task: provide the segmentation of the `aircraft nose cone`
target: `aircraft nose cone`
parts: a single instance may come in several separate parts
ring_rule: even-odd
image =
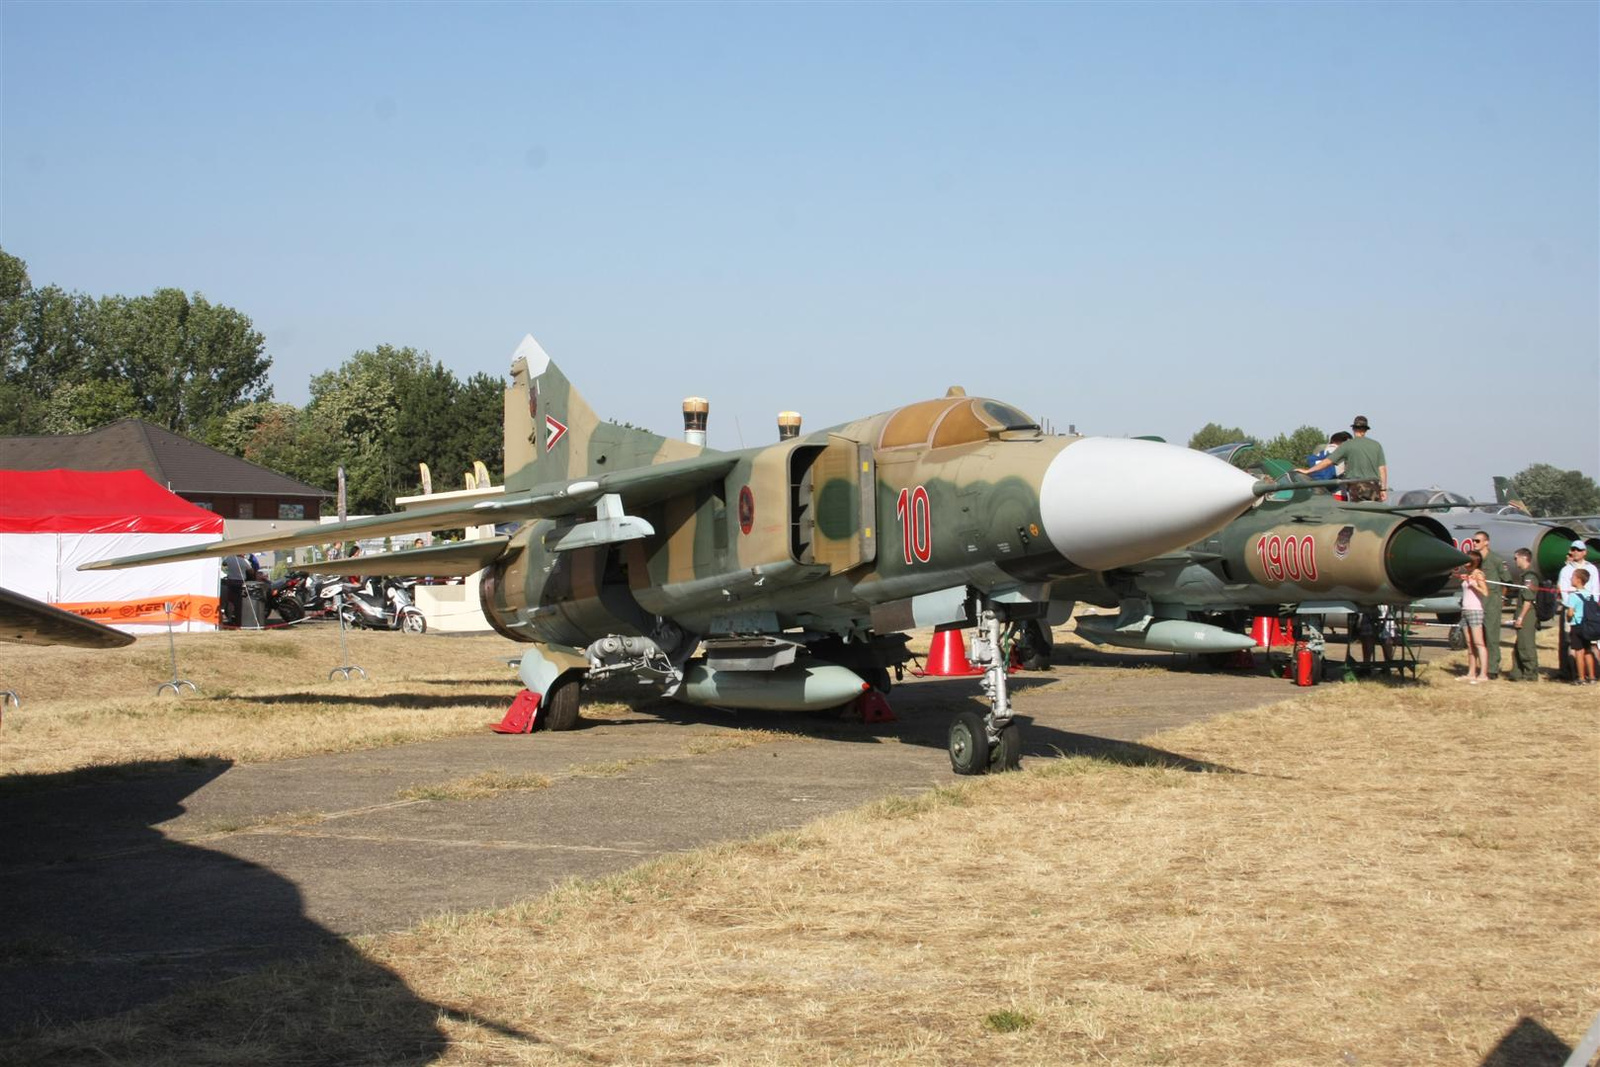
[[[1389,541],[1384,553],[1385,565],[1391,585],[1404,592],[1419,596],[1426,595],[1438,584],[1428,580],[1447,574],[1468,561],[1468,557],[1447,540],[1438,537],[1419,526],[1405,525],[1396,531]]]
[[[1041,488],[1041,511],[1047,533],[1054,547],[1073,563],[1092,570],[1104,570],[1127,565],[1186,546],[1220,528],[1251,505],[1256,478],[1203,452],[1152,441],[1112,438],[1085,438],[1064,448],[1047,469]]]

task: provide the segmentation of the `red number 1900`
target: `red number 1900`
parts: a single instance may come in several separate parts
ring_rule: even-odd
[[[1293,536],[1285,537],[1274,534],[1262,536],[1258,541],[1256,548],[1263,572],[1268,579],[1275,581],[1315,581],[1318,576],[1315,540],[1309,535],[1297,538]]]

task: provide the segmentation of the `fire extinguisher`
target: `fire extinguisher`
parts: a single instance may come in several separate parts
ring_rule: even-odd
[[[1317,655],[1309,648],[1303,645],[1297,649],[1295,660],[1295,685],[1302,687],[1307,687],[1316,684],[1318,680]]]

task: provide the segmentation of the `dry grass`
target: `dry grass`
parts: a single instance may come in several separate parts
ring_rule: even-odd
[[[26,776],[184,759],[252,762],[374,747],[477,732],[501,717],[521,684],[504,660],[520,649],[500,637],[455,637],[359,631],[348,634],[351,660],[367,669],[370,680],[329,680],[328,672],[341,663],[337,630],[327,625],[276,631],[177,635],[180,674],[200,685],[200,694],[156,695],[156,686],[171,677],[165,636],[143,638],[128,648],[99,652],[60,648],[9,648],[0,675],[6,686],[22,693],[22,709],[7,712],[0,734],[0,776]],[[604,713],[612,706],[595,705],[589,710]]]
[[[1270,708],[1236,714],[1149,739],[1163,749],[1238,772],[1206,773],[1086,757],[1034,762],[1024,773],[963,783],[759,839],[662,859],[616,877],[567,887],[511,909],[451,916],[121,1017],[0,1046],[0,1055],[33,1062],[202,1063],[771,1063],[1476,1064],[1519,1019],[1531,1017],[1572,1043],[1588,1024],[1599,994],[1600,804],[1594,790],[1600,710],[1594,691],[1555,686],[1362,686],[1329,686]]]
[[[524,792],[549,788],[552,779],[542,774],[512,774],[495,768],[480,773],[446,782],[419,786],[402,790],[395,794],[399,800],[457,801],[489,798],[509,792]]]

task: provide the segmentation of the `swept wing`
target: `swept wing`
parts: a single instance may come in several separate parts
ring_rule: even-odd
[[[286,534],[231,539],[204,545],[113,558],[81,565],[80,570],[110,569],[317,545],[344,540],[480,525],[574,516],[592,508],[604,496],[616,495],[625,507],[639,507],[724,477],[737,460],[721,452],[682,460],[539,485],[529,490],[471,504],[422,509],[325,524]],[[348,561],[351,574],[403,573],[453,575],[463,573],[464,557],[442,555],[428,557],[425,550],[370,556]],[[377,561],[390,555],[409,557],[408,567],[415,568],[430,558],[440,559],[441,570],[384,571]]]
[[[6,645],[19,644],[45,645],[58,644],[100,648],[119,647],[134,643],[135,637],[13,591],[0,588],[0,642]]]

